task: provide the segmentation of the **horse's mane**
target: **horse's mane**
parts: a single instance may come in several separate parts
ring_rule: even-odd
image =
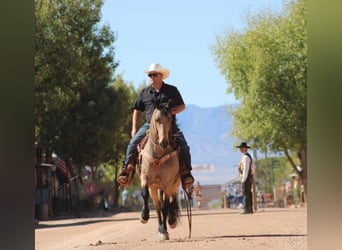
[[[171,110],[174,106],[174,102],[170,99],[166,102],[159,102],[159,101],[155,103],[155,108],[159,109],[159,111],[160,109],[163,115],[167,115],[168,112],[169,114]],[[174,123],[177,127],[179,125],[178,122],[177,118],[175,116],[174,119]]]
[[[155,103],[155,108],[159,110],[160,111],[162,116],[171,116],[171,108],[175,107],[173,101],[169,99],[167,102],[159,102]],[[176,148],[177,146],[175,143],[175,141],[173,137],[172,139],[173,130],[172,126],[175,124],[172,122],[170,131],[169,132],[169,136],[171,139],[171,143],[172,147]],[[175,119],[176,122],[176,118],[172,118]]]
[[[168,113],[170,113],[171,108],[173,104],[174,103],[170,100],[167,102],[157,102],[155,105],[155,107],[161,111],[164,116],[168,115]]]

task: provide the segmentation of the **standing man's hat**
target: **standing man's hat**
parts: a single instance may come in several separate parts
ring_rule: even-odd
[[[250,148],[250,146],[248,146],[246,142],[240,142],[242,143],[238,146],[236,146],[237,148],[246,147],[246,148]]]
[[[168,77],[170,73],[168,69],[166,68],[162,68],[162,66],[160,64],[156,63],[152,63],[150,66],[149,70],[145,70],[144,72],[148,74],[148,73],[152,72],[156,72],[161,73],[163,77],[162,78],[163,80],[167,78]]]

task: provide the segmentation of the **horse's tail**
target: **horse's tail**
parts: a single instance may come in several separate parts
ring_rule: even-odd
[[[177,195],[176,195],[172,197],[165,197],[163,191],[160,189],[158,189],[158,199],[160,206],[160,207],[163,212],[164,216],[166,216],[168,218],[168,222],[171,228],[175,228],[177,224],[177,223],[180,219],[181,214],[177,199]]]

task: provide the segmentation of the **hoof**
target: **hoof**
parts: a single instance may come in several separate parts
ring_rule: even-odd
[[[173,219],[169,219],[168,222],[169,225],[171,229],[174,229],[177,225],[177,221],[174,217]]]
[[[141,214],[141,218],[140,219],[141,223],[145,224],[146,223],[148,222],[149,218],[149,210],[143,210]]]
[[[158,232],[158,240],[161,241],[165,240],[169,240],[169,236],[168,232],[164,233],[162,233]]]
[[[140,222],[143,224],[145,224],[149,221],[142,218],[140,218]]]
[[[172,229],[176,228],[177,224],[176,222],[172,224],[169,224],[170,228]]]

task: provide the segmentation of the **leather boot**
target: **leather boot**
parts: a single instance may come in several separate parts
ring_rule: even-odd
[[[181,179],[182,185],[184,189],[189,188],[193,185],[194,181],[194,178],[191,173],[192,172],[188,172],[184,174],[181,177]]]
[[[132,164],[128,164],[126,168],[124,168],[122,172],[121,172],[117,178],[117,182],[121,185],[123,186],[127,186],[130,185],[133,180],[133,173],[134,168]]]

